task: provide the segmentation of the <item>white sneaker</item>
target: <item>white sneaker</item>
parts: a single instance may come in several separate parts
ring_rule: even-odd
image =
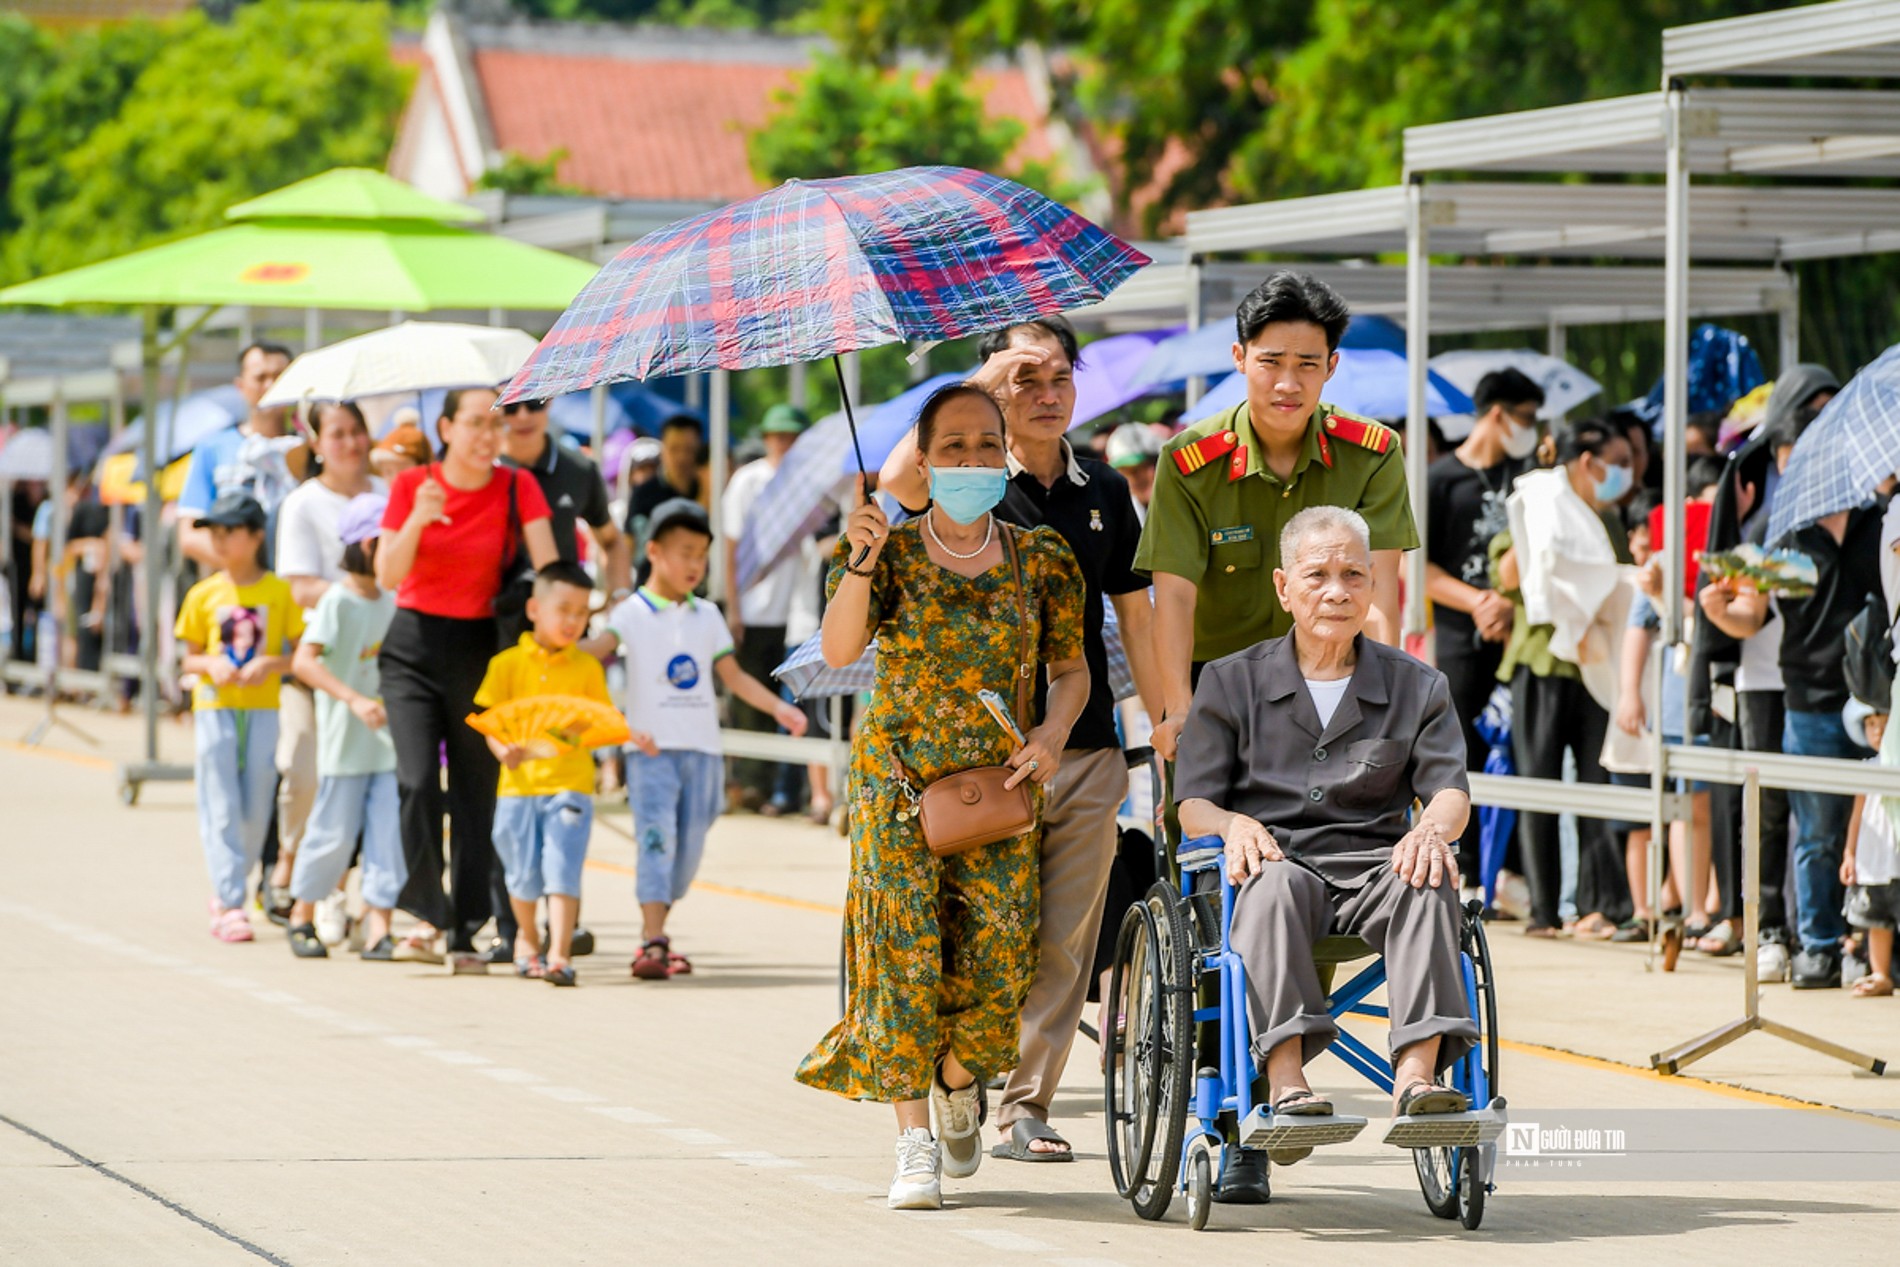
[[[941,1162],[938,1144],[926,1128],[913,1128],[901,1133],[896,1142],[897,1165],[887,1202],[890,1209],[911,1210],[938,1210],[942,1207],[941,1188],[939,1175]]]
[[[1496,908],[1517,920],[1524,921],[1530,918],[1530,894],[1527,882],[1524,877],[1515,873],[1502,872],[1496,887]]]
[[[314,921],[318,938],[328,947],[339,947],[348,937],[351,922],[347,908],[347,895],[339,889],[316,903]]]
[[[1790,956],[1786,946],[1778,942],[1771,942],[1760,945],[1757,957],[1757,978],[1760,983],[1786,983],[1790,977]]]
[[[946,1177],[967,1178],[977,1173],[983,1152],[980,1137],[980,1086],[974,1081],[967,1087],[953,1092],[946,1088],[940,1078],[934,1079],[931,1098],[936,1115],[937,1131],[942,1157],[942,1172]]]

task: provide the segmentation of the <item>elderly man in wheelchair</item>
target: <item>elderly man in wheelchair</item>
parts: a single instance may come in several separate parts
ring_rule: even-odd
[[[1262,1147],[1224,1147],[1215,1201],[1256,1203],[1267,1199],[1267,1160],[1290,1165],[1321,1144],[1349,1140],[1366,1122],[1342,1116],[1307,1081],[1304,1065],[1341,1038],[1315,949],[1326,939],[1357,938],[1382,959],[1388,1004],[1347,1009],[1389,1016],[1391,1061],[1347,1059],[1383,1087],[1389,1078],[1395,1122],[1410,1124],[1472,1117],[1472,1096],[1442,1076],[1479,1042],[1455,849],[1470,810],[1465,744],[1443,675],[1422,662],[1362,636],[1374,587],[1366,524],[1351,510],[1316,506],[1293,516],[1282,535],[1274,583],[1294,630],[1206,666],[1181,738],[1174,791],[1181,827],[1182,910],[1191,909],[1221,878],[1221,931],[1200,915],[1195,980],[1222,976],[1221,1006],[1195,1011],[1196,1021],[1218,1020],[1223,1048],[1216,1071],[1203,1040],[1194,1099],[1196,1118],[1223,1115]],[[1205,1144],[1197,1213],[1192,1152],[1183,1177],[1196,1227],[1206,1219]],[[1440,1186],[1458,1187],[1455,1155]],[[1459,1077],[1479,1096],[1490,1092],[1463,1071]],[[1264,1103],[1251,1110],[1256,1085],[1264,1082]],[[1386,1141],[1412,1147],[1396,1129]]]

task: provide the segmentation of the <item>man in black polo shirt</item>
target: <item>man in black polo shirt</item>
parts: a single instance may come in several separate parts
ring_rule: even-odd
[[[599,578],[603,590],[609,592],[611,602],[630,594],[630,550],[627,540],[613,522],[607,489],[597,466],[589,458],[558,443],[548,435],[549,417],[546,401],[528,400],[504,406],[505,425],[502,456],[507,464],[531,471],[552,512],[552,531],[562,562],[578,563],[577,521],[587,523],[601,555]],[[501,646],[512,646],[528,628],[524,612],[501,629]]]
[[[1103,631],[1105,598],[1114,603],[1130,667],[1145,707],[1157,717],[1161,696],[1150,658],[1152,609],[1146,582],[1132,568],[1141,527],[1126,480],[1105,463],[1076,452],[1066,439],[1075,407],[1076,334],[1066,321],[1053,316],[990,333],[978,345],[985,364],[971,379],[996,395],[1006,415],[1010,486],[997,516],[1022,527],[1049,526],[1069,542],[1086,579],[1084,650],[1091,677],[1091,699],[1069,736],[1060,769],[1047,789],[1040,868],[1041,904],[1038,971],[1022,1011],[1019,1065],[1010,1076],[995,1118],[1005,1141],[996,1154],[1022,1160],[1071,1160],[1069,1144],[1046,1125],[1050,1104],[1073,1044],[1086,999],[1105,895],[1117,843],[1116,815],[1128,791],[1126,767],[1116,730]],[[917,473],[914,442],[906,441],[885,465],[882,488],[919,513],[928,503],[928,490]]]
[[[1786,536],[1774,545],[1802,552],[1814,561],[1818,582],[1810,597],[1774,599],[1783,627],[1779,659],[1787,703],[1781,749],[1789,755],[1860,759],[1869,755],[1848,733],[1841,714],[1848,697],[1843,665],[1845,629],[1873,594],[1880,593],[1879,550],[1884,504],[1835,514]],[[1839,987],[1841,979],[1840,942],[1845,930],[1842,912],[1844,894],[1839,875],[1852,803],[1849,797],[1792,789],[1788,795],[1794,818],[1795,937],[1799,948],[1792,962],[1792,985],[1797,989]],[[1718,581],[1701,603],[1713,622],[1732,637],[1746,638],[1760,629],[1768,617],[1767,603],[1758,592]],[[1783,466],[1792,443],[1782,447],[1778,460]]]
[[[678,498],[698,502],[701,494],[700,467],[704,445],[704,431],[699,421],[690,415],[676,414],[663,422],[660,433],[661,461],[656,475],[633,488],[628,504],[625,529],[635,551],[643,549],[646,524],[654,509],[666,501]]]

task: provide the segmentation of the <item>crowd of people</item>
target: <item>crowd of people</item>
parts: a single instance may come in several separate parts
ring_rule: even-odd
[[[657,981],[693,971],[666,929],[722,811],[844,816],[853,845],[846,920],[847,1012],[797,1069],[805,1084],[894,1106],[899,1135],[893,1207],[935,1207],[943,1178],[976,1171],[985,1121],[1010,1161],[1068,1162],[1073,1148],[1049,1116],[1099,971],[1132,747],[1144,741],[1181,766],[1182,822],[1227,837],[1235,880],[1278,886],[1244,936],[1267,959],[1343,920],[1372,940],[1438,937],[1461,890],[1531,937],[1663,942],[1664,955],[1741,951],[1740,816],[1733,788],[1684,788],[1696,812],[1656,843],[1647,824],[1471,811],[1463,776],[1503,757],[1521,776],[1649,785],[1650,732],[1668,741],[1900,763],[1900,738],[1888,739],[1900,518],[1879,501],[1765,541],[1780,471],[1839,382],[1821,366],[1789,367],[1755,419],[1745,399],[1696,416],[1685,531],[1691,551],[1786,545],[1814,562],[1812,591],[1772,593],[1688,569],[1681,639],[1663,646],[1659,437],[1638,412],[1552,421],[1537,383],[1507,368],[1478,383],[1469,433],[1452,446],[1435,427],[1420,540],[1397,432],[1323,403],[1349,311],[1325,284],[1279,271],[1239,305],[1233,352],[1246,400],[1185,429],[1177,416],[1073,432],[1078,337],[1055,316],[990,332],[975,375],[929,396],[911,433],[836,521],[719,605],[705,595],[713,559],[730,578],[762,495],[808,422],[787,404],[761,418],[758,460],[738,467],[712,520],[701,425],[684,413],[628,448],[610,475],[549,434],[546,401],[496,406],[492,389],[450,392],[429,440],[413,418],[377,442],[355,404],[316,407],[304,435],[258,401],[291,357],[270,344],[245,349],[238,380],[252,415],[198,447],[177,512],[180,549],[204,574],[179,605],[175,629],[193,707],[200,820],[217,938],[251,941],[250,888],[300,957],[324,958],[358,932],[361,958],[513,970],[564,987],[592,945],[579,890],[597,792],[624,788],[634,817],[642,930],[631,973]],[[1762,797],[1762,980],[1891,995],[1898,803],[1799,791]],[[826,768],[722,761],[721,723],[801,735],[822,721],[773,682],[773,669],[809,635],[836,668],[877,647],[875,686],[859,704],[840,804]],[[1461,1108],[1435,1078],[1473,1030],[1424,966],[1402,979],[1419,1024],[1394,1024],[1398,1112]],[[618,707],[633,738],[621,751],[542,753],[469,726],[467,715],[549,695]],[[1275,1096],[1292,1113],[1319,1111],[1299,1069],[1322,1031],[1311,994],[1282,981],[1254,1000]],[[1024,793],[1029,819],[972,849],[946,846],[938,782],[995,767],[991,796]],[[1327,832],[1349,821],[1400,880],[1315,864]],[[1403,639],[1401,558],[1422,547],[1433,628],[1423,643]],[[1248,1201],[1266,1188],[1262,1157],[1222,1166],[1221,1200]],[[1118,703],[1110,679],[1109,624],[1124,649],[1135,698]],[[1287,787],[1259,782],[1264,767],[1299,770]],[[1649,881],[1652,847],[1668,855],[1660,892]],[[1268,864],[1301,860],[1310,884]]]

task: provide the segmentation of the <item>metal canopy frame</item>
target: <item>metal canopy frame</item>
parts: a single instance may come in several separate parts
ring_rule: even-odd
[[[49,658],[44,647],[37,650],[42,665],[14,663],[0,650],[0,677],[11,683],[39,685],[45,706],[41,718],[21,741],[28,746],[39,744],[54,727],[62,727],[95,748],[99,741],[59,714],[60,693],[66,684],[81,686],[103,698],[112,691],[115,677],[139,675],[139,661],[113,652],[114,635],[120,633],[108,607],[100,669],[95,672],[62,667],[60,643],[67,632],[64,593],[65,579],[60,570],[68,539],[72,511],[64,505],[63,494],[69,478],[70,405],[96,402],[106,405],[110,429],[115,436],[124,426],[123,379],[117,370],[74,370],[5,381],[8,406],[36,406],[48,409],[47,431],[52,451],[51,468],[47,482],[52,508],[48,546],[49,589],[43,605],[52,618],[55,645]],[[114,576],[119,560],[120,510],[114,507],[107,532],[106,575]]]
[[[1411,295],[1422,319],[1429,271],[1423,264],[1431,226],[1425,195],[1427,174],[1444,172],[1653,173],[1664,175],[1664,492],[1665,534],[1662,633],[1668,643],[1681,640],[1690,265],[1697,215],[1705,202],[1739,197],[1754,206],[1797,191],[1767,187],[1704,187],[1691,196],[1694,175],[1813,177],[1900,176],[1900,93],[1887,90],[1692,88],[1683,81],[1697,74],[1892,76],[1900,62],[1900,4],[1890,0],[1839,0],[1762,16],[1674,29],[1665,35],[1666,71],[1660,92],[1410,129],[1404,133],[1409,262],[1416,276]],[[1654,1058],[1655,1066],[1669,1074],[1730,1040],[1757,1029],[1880,1072],[1881,1062],[1760,1017],[1750,972],[1747,1014],[1738,1022]],[[1752,879],[1746,899],[1744,956],[1752,961],[1757,949],[1754,837],[1760,827],[1754,768],[1747,770],[1745,867]],[[1695,759],[1674,754],[1657,733],[1652,750],[1652,819],[1659,840],[1666,813],[1664,787],[1676,772],[1694,777]],[[1826,253],[1855,254],[1900,248],[1892,233],[1866,232],[1853,250],[1851,233]],[[1424,368],[1414,364],[1408,402],[1411,421],[1423,419]],[[1408,324],[1408,353],[1422,359],[1425,330]],[[1806,195],[1833,200],[1861,191],[1827,187]],[[1660,883],[1660,852],[1651,850],[1651,895]],[[1777,250],[1777,261],[1798,258],[1792,240]]]
[[[1714,21],[1664,30],[1662,42],[1664,80],[1701,75],[1866,78],[1900,78],[1900,0],[1841,0],[1831,4],[1801,6],[1764,14]]]

